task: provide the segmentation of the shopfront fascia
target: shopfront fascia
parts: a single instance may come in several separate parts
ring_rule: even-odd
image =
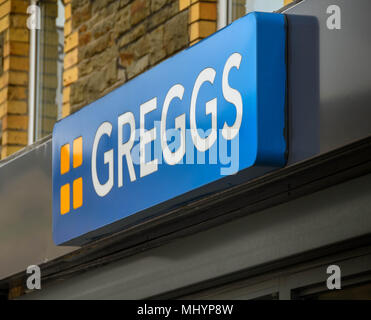
[[[358,257],[366,256],[364,266],[368,266],[367,249],[371,232],[371,219],[368,213],[371,158],[369,95],[370,75],[365,52],[370,49],[358,35],[360,30],[368,30],[370,26],[363,14],[371,5],[366,1],[359,1],[359,8],[346,1],[337,1],[343,13],[342,31],[327,29],[329,1],[304,1],[285,10],[288,28],[288,77],[289,155],[286,167],[245,182],[226,190],[220,191],[189,202],[180,207],[79,248],[58,247],[53,244],[51,228],[51,167],[52,147],[50,137],[1,163],[0,170],[1,181],[13,181],[1,195],[1,203],[6,213],[3,225],[15,225],[17,230],[2,230],[1,266],[0,275],[3,290],[19,286],[24,282],[26,266],[33,264],[41,265],[45,289],[25,297],[45,298],[59,297],[78,298],[124,298],[179,297],[230,282],[327,256],[340,254],[344,250],[357,249]],[[102,288],[104,279],[112,279],[105,292]],[[21,202],[16,200],[19,194],[29,194]],[[57,279],[72,277],[55,285]],[[368,270],[355,270],[356,274]],[[281,294],[279,298],[290,298]]]

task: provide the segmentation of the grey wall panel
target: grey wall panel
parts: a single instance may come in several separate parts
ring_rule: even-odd
[[[58,247],[54,245],[52,238],[51,195],[52,190],[51,179],[51,141],[49,140],[36,146],[29,152],[23,153],[0,163],[0,279],[24,270],[31,264],[41,264],[73,250],[75,248]]]
[[[369,39],[371,24],[368,15],[371,10],[371,0],[305,0],[286,11],[289,25],[289,104],[290,151],[289,163],[293,163],[338,147],[371,134],[371,64],[368,59],[371,55],[371,43]],[[75,249],[54,246],[51,235],[51,141],[47,141],[33,147],[19,156],[0,163],[0,279],[4,278],[23,270],[30,264],[39,264]],[[264,232],[278,232],[279,222],[272,216],[265,215],[265,220],[258,220],[264,215],[258,214],[252,219],[247,227],[252,235],[258,235],[264,224]],[[328,30],[326,26],[327,14],[327,6],[337,4],[342,10],[342,30]],[[298,251],[302,244],[302,250],[309,247],[299,234],[293,245]],[[308,208],[296,207],[297,217],[291,215],[289,219],[303,219],[300,211]],[[363,232],[357,228],[366,228],[367,224],[363,225],[359,220],[355,235]],[[313,241],[326,240],[327,235],[318,234]],[[171,255],[172,247],[165,247],[162,254]],[[291,228],[287,226],[282,229],[282,237]],[[336,217],[334,212],[329,212],[337,222],[342,216]],[[258,262],[254,257],[257,251],[251,251],[252,261]],[[317,211],[313,216],[320,222],[321,217]],[[313,205],[310,203],[293,202],[297,205]],[[203,258],[208,259],[209,253],[206,249]],[[328,209],[332,210],[333,203],[327,203]],[[188,268],[192,268],[193,260],[189,260]],[[223,241],[219,245],[223,253]],[[326,203],[321,212],[325,214]],[[263,246],[259,250],[270,249]],[[307,237],[314,237],[308,232]],[[173,279],[174,283],[182,280]],[[186,272],[183,277],[189,277]],[[229,236],[233,237],[233,231]]]
[[[194,235],[176,240],[166,245],[136,255],[44,288],[40,291],[22,297],[26,299],[138,299],[163,293],[263,264],[304,252],[328,244],[332,244],[358,236],[369,234],[371,230],[371,174],[296,200]]]
[[[371,0],[304,0],[295,6],[286,10],[289,26],[289,76],[290,154],[289,163],[293,163],[313,155],[329,151],[367,136],[371,135],[371,43],[370,39],[371,27],[371,21],[369,17],[371,10]],[[327,12],[329,5],[338,5],[341,11],[341,30],[330,30],[327,26],[327,21],[330,16]]]

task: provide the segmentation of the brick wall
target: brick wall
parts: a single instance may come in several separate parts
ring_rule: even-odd
[[[102,96],[170,56],[188,46],[188,10],[179,10],[179,2],[172,0],[123,0],[119,1],[105,0],[96,1],[90,0],[66,0],[65,46],[64,99],[63,114],[67,115]]]
[[[69,0],[65,0],[66,7],[65,42],[63,109],[63,116],[66,116],[104,95],[167,58],[185,48],[196,43],[215,32],[217,28],[217,0]],[[285,6],[294,0],[284,0]]]
[[[64,30],[65,40],[65,50],[63,81],[63,102],[62,115],[66,116],[76,111],[169,57],[215,32],[217,24],[217,0],[64,0],[66,21]],[[3,158],[24,147],[27,143],[28,114],[27,99],[29,60],[29,35],[26,25],[28,0],[0,0],[0,51],[3,47],[2,60],[4,64],[0,68],[0,151]],[[54,121],[56,109],[52,105],[55,93],[48,94],[48,90],[44,90],[45,110],[45,133],[50,132]],[[49,80],[44,82],[50,85],[54,83],[52,72],[54,65],[49,61],[51,73],[44,74]],[[49,17],[54,20],[55,12],[55,0],[47,0],[53,8]],[[52,51],[55,38],[51,37],[48,42]],[[293,0],[284,0],[285,6]]]
[[[29,58],[29,33],[26,25],[28,0],[0,0],[0,33],[4,43],[0,46],[3,50],[2,57],[2,66],[0,74],[0,119],[2,131],[1,138],[1,159],[11,154],[27,145],[28,111],[27,104],[28,82]]]

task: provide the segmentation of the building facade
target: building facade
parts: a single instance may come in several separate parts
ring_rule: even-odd
[[[370,5],[361,0],[352,5],[343,0],[334,1],[342,11],[342,33],[329,27],[329,20],[336,12],[328,1],[256,0],[48,0],[44,1],[4,0],[0,2],[0,153],[0,214],[9,232],[2,230],[0,289],[6,298],[120,298],[137,299],[148,298],[235,299],[322,299],[351,298],[370,299],[371,263],[370,244],[371,222],[368,216],[370,171],[370,126],[367,119],[370,100],[369,72],[362,66],[370,49],[359,30],[370,28],[360,12]],[[289,153],[287,166],[281,170],[242,184],[238,188],[209,195],[190,204],[171,215],[125,232],[110,235],[82,248],[54,246],[51,239],[51,135],[55,122],[69,116],[180,52],[193,46],[239,18],[252,11],[280,12],[286,15],[288,26],[288,73]],[[344,279],[344,290],[330,291],[326,288],[327,268],[331,265],[340,266]],[[25,285],[27,265],[41,265],[43,289],[32,292]],[[32,243],[33,249],[17,247],[15,233],[22,234],[18,243]],[[28,210],[36,217],[34,222],[29,216],[21,222]],[[41,191],[31,190],[36,180]],[[34,231],[23,230],[29,224],[34,225]],[[357,106],[356,116],[350,109]],[[357,60],[357,66],[349,65]]]
[[[220,27],[250,11],[255,10],[255,2],[231,1],[150,1],[30,1],[15,0],[1,2],[2,63],[0,119],[1,123],[1,159],[50,134],[56,121],[78,110],[164,60],[215,32]],[[259,9],[268,11],[279,8],[291,1],[272,1],[273,5],[263,6]],[[27,26],[28,18],[38,20],[40,29],[30,30]],[[218,14],[218,5],[224,11]],[[34,4],[38,9],[32,10]],[[226,15],[229,7],[230,15]]]

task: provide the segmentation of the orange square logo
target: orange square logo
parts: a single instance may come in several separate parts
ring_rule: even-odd
[[[71,187],[70,183],[64,184],[60,189],[60,212],[62,216],[70,212],[71,208],[71,203],[74,210],[82,207],[83,203],[83,178],[81,177],[74,180],[72,184],[72,200],[71,197]],[[83,162],[83,137],[79,137],[74,139],[72,145],[72,165],[73,169],[77,168],[81,166]],[[71,154],[70,145],[71,144],[67,143],[61,147],[60,154],[60,172],[62,176],[70,172],[70,168]]]
[[[60,160],[60,171],[61,175],[63,175],[68,172],[69,172],[70,168],[70,146],[69,144],[65,144],[61,149]]]
[[[81,178],[77,178],[79,179],[74,180],[73,185],[73,208],[76,209],[82,206],[83,204],[83,179]]]
[[[67,214],[70,210],[70,184],[65,184],[67,185],[63,185],[60,190],[60,209],[61,215],[63,215]]]
[[[83,140],[81,136],[73,141],[73,168],[76,168],[82,165],[83,159]]]

